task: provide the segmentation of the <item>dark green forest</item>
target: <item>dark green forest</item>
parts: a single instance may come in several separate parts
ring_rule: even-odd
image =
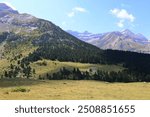
[[[99,81],[114,82],[122,82],[126,83],[133,82],[150,82],[150,75],[146,75],[138,73],[131,72],[127,70],[125,70],[117,72],[111,71],[113,72],[109,72],[97,70],[97,71],[93,73],[92,70],[84,72],[82,72],[77,68],[72,69],[74,70],[69,70],[64,67],[65,68],[62,68],[59,72],[51,74],[47,74],[46,76],[43,76],[45,77],[39,76],[40,81],[41,80],[47,79],[52,80],[95,80]]]

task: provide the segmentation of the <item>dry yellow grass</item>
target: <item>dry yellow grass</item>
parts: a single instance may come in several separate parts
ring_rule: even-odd
[[[150,83],[108,83],[96,81],[71,81],[67,80],[55,81],[48,81],[20,80],[1,80],[0,83],[0,99],[23,100],[23,99],[28,100],[34,100],[32,99],[41,100],[58,100],[56,99],[63,100],[112,100],[117,100],[115,99],[124,100],[149,100],[150,98]],[[26,89],[30,89],[30,92],[10,92],[14,89],[19,87],[21,87]]]

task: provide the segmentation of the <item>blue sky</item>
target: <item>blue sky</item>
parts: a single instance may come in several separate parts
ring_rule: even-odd
[[[84,31],[88,31],[94,33],[100,33],[112,31],[120,31],[125,29],[129,29],[136,33],[141,33],[143,34],[150,39],[150,18],[149,14],[150,10],[150,1],[148,0],[0,0],[0,2],[6,2],[10,4],[20,12],[23,13],[28,13],[40,18],[46,19],[51,21],[62,28],[63,29],[67,30],[69,29],[82,32]]]

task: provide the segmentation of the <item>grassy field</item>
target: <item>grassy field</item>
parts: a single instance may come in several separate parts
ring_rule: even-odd
[[[41,100],[58,100],[56,99],[63,100],[69,99],[74,100],[110,100],[110,99],[114,100],[118,99],[123,100],[132,100],[130,99],[137,100],[142,100],[142,99],[146,100],[150,99],[150,83],[108,83],[96,81],[71,81],[67,80],[55,81],[48,81],[28,80],[0,80],[0,99],[21,100],[25,99],[26,100],[30,100],[34,99]]]
[[[42,61],[38,61],[31,64],[31,67],[35,69],[36,71],[36,76],[34,77],[38,77],[40,75],[45,75],[46,73],[50,73],[50,74],[58,71],[62,68],[64,67],[68,69],[78,68],[82,71],[89,71],[89,69],[93,69],[91,70],[96,71],[97,69],[105,71],[116,71],[116,72],[120,71],[124,69],[121,65],[107,65],[93,64],[83,63],[67,62],[52,61],[50,60],[40,60]],[[48,64],[46,66],[44,65],[39,65],[39,63],[45,62],[44,61]]]

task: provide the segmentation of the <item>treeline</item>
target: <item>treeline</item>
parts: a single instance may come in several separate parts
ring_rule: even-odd
[[[36,50],[33,53],[29,54],[29,56],[25,58],[24,59],[28,61],[33,62],[40,60],[44,58],[45,59],[53,60],[66,61],[78,62],[85,63],[103,63],[103,57],[101,57],[101,51],[98,51],[94,49],[90,49],[82,47],[77,46],[79,45],[74,45],[69,42],[62,42],[66,44],[63,44],[59,41],[57,42],[52,40],[51,42],[43,43],[42,45],[38,45],[41,46]],[[86,46],[85,44],[84,46]]]
[[[115,64],[122,63],[123,65],[123,67],[128,68],[129,71],[132,72],[139,73],[147,75],[150,74],[150,69],[149,71],[150,65],[150,54],[146,54],[133,52],[126,51],[110,50],[105,50],[105,59],[107,62],[107,64]]]
[[[93,73],[92,70],[84,72],[82,72],[77,68],[78,69],[74,68],[73,70],[69,70],[65,68],[62,68],[59,72],[55,73],[51,74],[53,75],[47,74],[47,75],[43,77],[40,74],[39,79],[41,80],[45,79],[54,80],[94,80],[110,82],[126,82],[124,83],[133,82],[150,82],[150,75],[146,75],[137,73],[130,72],[127,70],[125,70],[117,72],[112,71],[110,72],[103,71],[97,70],[97,71]]]

